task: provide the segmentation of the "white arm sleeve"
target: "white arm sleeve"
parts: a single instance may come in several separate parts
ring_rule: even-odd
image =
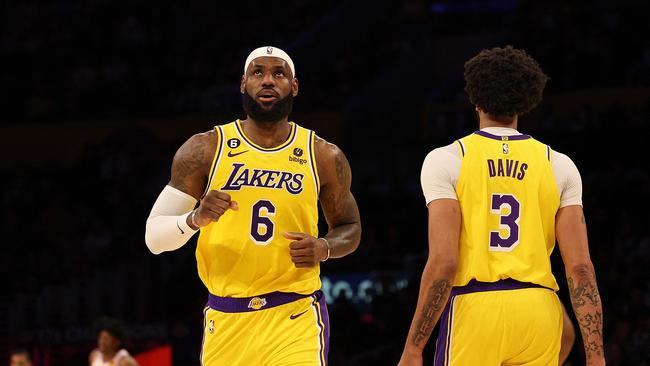
[[[152,253],[157,254],[167,251],[175,250],[183,246],[198,230],[194,230],[187,225],[186,221],[187,217],[195,207],[197,200],[193,197],[173,187],[166,185],[155,202],[146,223],[145,240],[147,246]]]
[[[461,164],[460,152],[454,143],[434,150],[429,153],[424,160],[421,172],[421,185],[427,206],[431,201],[444,198],[457,199],[457,195],[455,190],[455,186],[458,180]]]
[[[556,181],[560,195],[560,207],[563,207],[573,205],[578,205],[582,206],[582,184],[579,172],[572,160],[566,155],[553,150],[551,162]]]

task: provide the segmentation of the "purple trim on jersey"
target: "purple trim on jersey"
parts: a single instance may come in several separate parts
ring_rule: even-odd
[[[465,149],[463,143],[462,144],[461,140],[457,140],[457,143],[458,141],[460,148],[461,146],[461,152],[463,157],[465,154]]]
[[[547,158],[550,162],[551,160],[551,155],[550,150],[551,150],[549,146],[547,145],[546,144]]]
[[[219,144],[214,161],[214,165],[208,177],[207,184],[206,188],[202,196],[203,197],[209,192],[211,183],[215,173],[218,166],[219,161],[221,153],[223,150],[224,138],[224,134],[223,130],[221,126],[216,126],[214,130],[218,130],[219,136]]]
[[[446,305],[442,313],[439,321],[440,323],[438,335],[436,343],[436,349],[434,359],[434,366],[445,366],[449,355],[449,349],[451,348],[451,344],[447,346],[451,329],[450,324],[448,324],[448,320],[453,310],[452,307],[454,297],[450,296]]]
[[[292,130],[291,135],[288,140],[287,140],[277,147],[269,148],[262,148],[257,146],[251,141],[248,138],[244,133],[242,128],[240,128],[240,124],[235,120],[235,126],[241,137],[253,148],[260,151],[267,152],[274,152],[279,151],[285,148],[293,143],[297,134],[298,127],[294,122],[292,125]]]
[[[504,140],[503,137],[507,137],[507,141],[519,140],[523,140],[531,138],[531,136],[529,135],[524,134],[516,135],[508,135],[500,136],[489,133],[485,131],[479,130],[474,133],[484,137],[485,137],[501,141]]]
[[[473,279],[467,285],[458,287],[453,287],[450,296],[460,295],[470,293],[490,291],[507,290],[512,290],[528,288],[543,288],[552,291],[553,290],[535,283],[522,282],[509,278],[493,282],[480,282]]]
[[[315,183],[318,185],[319,179],[318,180],[316,169],[316,162],[314,153],[313,144],[315,144],[315,140],[312,144],[312,140],[314,137],[314,132],[310,130],[309,135],[308,144],[309,152],[311,163],[311,167],[314,178]],[[320,188],[319,186],[316,187],[317,198],[319,196]]]
[[[244,298],[221,297],[211,294],[209,296],[207,305],[211,308],[218,311],[226,313],[230,313],[251,312],[271,308],[295,301],[313,295],[311,294],[285,293],[283,292],[274,292],[267,294]],[[250,306],[255,298],[257,299],[256,303],[263,305],[256,309]],[[313,294],[321,293],[320,289]]]

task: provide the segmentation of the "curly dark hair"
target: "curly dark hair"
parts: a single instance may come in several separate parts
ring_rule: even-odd
[[[17,355],[21,355],[25,357],[28,361],[31,361],[31,356],[29,352],[27,350],[23,349],[15,349],[12,353],[11,351],[11,356]]]
[[[509,45],[503,48],[485,49],[465,63],[464,77],[466,82],[465,90],[472,104],[478,107],[484,112],[497,118],[512,117],[528,112],[538,105],[542,99],[543,90],[549,77],[544,73],[537,62],[523,50],[516,49]]]
[[[124,345],[128,335],[128,331],[126,325],[121,321],[117,319],[109,317],[104,316],[99,318],[95,321],[94,326],[96,333],[98,334],[103,331],[107,331],[109,333],[119,341],[121,345]]]

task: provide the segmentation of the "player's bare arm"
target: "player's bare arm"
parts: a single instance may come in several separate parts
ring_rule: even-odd
[[[337,146],[317,137],[315,143],[315,154],[320,182],[320,195],[319,199],[326,220],[328,224],[328,231],[323,240],[300,233],[285,233],[285,237],[294,240],[290,245],[290,252],[293,261],[297,267],[311,267],[328,258],[339,258],[351,253],[359,246],[361,231],[360,214],[355,200],[350,190],[352,176],[350,166],[344,154]]]
[[[98,349],[94,349],[89,355],[88,360],[88,364],[89,366],[92,365],[93,361],[100,353]]]
[[[177,151],[173,159],[169,185],[192,196],[196,199],[199,200],[204,192],[206,186],[210,168],[216,149],[218,141],[216,131],[212,130],[207,132],[194,135],[185,142]]]
[[[428,229],[429,253],[427,262],[422,275],[416,311],[411,324],[402,356],[399,363],[400,366],[413,365],[422,365],[422,352],[448,300],[458,265],[458,246],[460,233],[461,215],[458,201],[453,199],[437,199],[428,204]]]
[[[218,219],[221,213],[222,200],[230,204],[228,196],[215,191],[209,192],[201,199],[206,187],[209,173],[218,142],[217,133],[213,130],[208,132],[195,135],[186,141],[177,151],[172,162],[171,180],[163,189],[154,204],[146,223],[145,242],[152,253],[157,254],[178,249],[188,242],[190,238],[200,227]],[[196,200],[202,200],[199,208],[195,210]]]
[[[582,207],[577,205],[560,208],[556,216],[556,235],[563,260],[573,309],[580,327],[587,361],[587,365],[605,365],[603,346],[602,326],[603,318],[601,301],[597,285],[594,268],[589,255],[586,223]]]
[[[119,366],[139,366],[139,365],[136,360],[132,357],[130,356],[126,356],[121,359],[119,363]]]
[[[210,191],[202,198],[201,197],[206,187],[210,169],[217,145],[217,137],[215,131],[211,131],[193,136],[181,146],[175,155],[173,160],[171,178],[169,185],[190,195],[200,201],[199,207],[187,217],[187,224],[195,230],[219,219],[228,208],[237,209],[236,203],[231,201],[230,194],[214,190]]]

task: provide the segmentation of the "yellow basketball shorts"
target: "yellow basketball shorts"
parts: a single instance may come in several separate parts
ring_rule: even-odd
[[[453,288],[448,302],[441,316],[434,363],[435,366],[447,366],[482,365],[486,366],[507,365],[558,365],[558,361],[562,330],[562,312],[560,303],[554,291],[534,284],[520,282],[510,279],[507,279],[492,283],[485,283],[472,280],[467,286]]]
[[[329,348],[329,320],[324,296],[320,290],[310,295],[276,292],[249,298],[227,298],[210,295],[208,303],[204,311],[204,334],[201,355],[201,366],[235,366],[239,365],[274,366],[326,366]]]

